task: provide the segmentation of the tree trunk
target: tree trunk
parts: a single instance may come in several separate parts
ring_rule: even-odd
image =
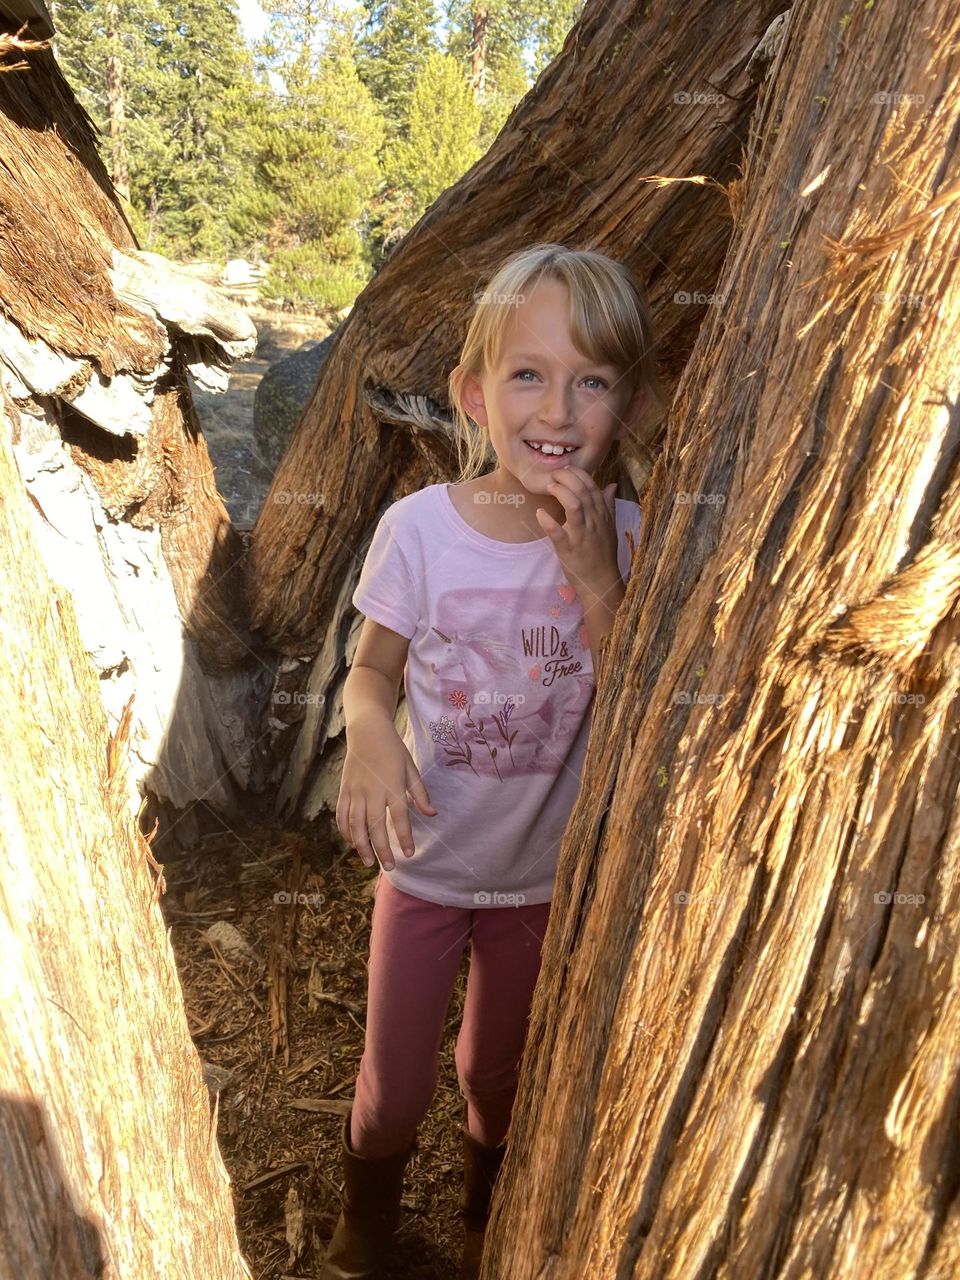
[[[128,809],[129,704],[116,735],[109,735],[96,672],[86,653],[69,593],[58,589],[47,575],[33,530],[34,512],[19,479],[10,446],[11,406],[0,386],[0,697],[9,747],[0,753],[0,975],[5,1035],[0,1046],[0,1275],[4,1280],[197,1277],[250,1278],[237,1243],[229,1181],[216,1143],[216,1119],[188,1028],[175,963],[148,868],[152,854]]]
[[[350,601],[366,546],[383,505],[422,485],[453,477],[455,463],[448,428],[446,377],[458,358],[474,293],[507,252],[541,239],[593,246],[628,262],[646,282],[663,344],[662,375],[672,391],[707,308],[695,295],[712,293],[731,227],[727,197],[710,185],[733,182],[756,90],[745,72],[748,59],[780,5],[753,0],[740,5],[733,25],[728,4],[710,0],[698,12],[699,38],[692,42],[687,12],[673,5],[622,2],[590,7],[480,162],[435,202],[360,295],[339,332],[255,525],[247,562],[252,624],[270,647],[287,657],[270,715],[270,751],[278,772],[278,812],[313,818],[324,806],[333,811],[342,752],[342,685],[359,621]],[[627,459],[626,484],[639,491],[647,478],[659,425],[654,419]],[[681,88],[701,98],[684,106],[676,103],[677,81],[663,73],[673,63],[684,68]]]
[[[187,373],[211,390],[226,389],[225,367],[254,348],[256,333],[246,314],[157,254],[139,253],[95,147],[92,130],[47,46],[26,48],[0,35],[0,329],[0,385],[8,389],[19,486],[29,494],[35,536],[51,577],[72,596],[86,650],[99,675],[102,700],[114,732],[131,697],[130,806],[136,814],[142,793],[149,794],[148,818],[168,813],[182,844],[204,828],[206,807],[228,814],[257,779],[256,731],[274,670],[256,652],[247,631],[238,566],[244,549],[216,490],[209,454],[193,408]]]
[[[471,63],[471,82],[477,101],[481,102],[485,99],[486,85],[486,47],[488,12],[487,8],[474,8],[472,15],[472,31],[470,51]]]
[[[850,8],[840,1],[794,8],[775,78],[765,91],[750,142],[738,222],[711,310],[681,384],[644,507],[645,537],[602,669],[581,792],[564,841],[508,1153],[490,1227],[483,1277],[655,1277],[659,1280],[777,1277],[937,1277],[960,1275],[960,1085],[958,713],[960,698],[960,425],[958,402],[960,186],[958,0]]]
[[[251,711],[263,679],[250,671],[234,566],[241,548],[211,479],[211,464],[190,402],[187,369],[208,387],[225,387],[224,365],[251,349],[256,337],[247,319],[157,255],[138,253],[97,154],[90,128],[46,46],[0,34],[0,655],[0,692],[11,750],[0,752],[0,966],[5,1034],[0,1048],[0,1277],[87,1277],[249,1277],[237,1243],[229,1183],[216,1143],[216,1121],[186,1021],[180,984],[147,865],[153,858],[139,826],[141,791],[180,814],[178,836],[189,836],[198,795],[227,809],[234,799],[225,771],[240,777],[252,742]]]
[[[129,178],[125,134],[126,125],[121,55],[121,40],[119,30],[117,0],[105,0],[105,23],[107,35],[110,43],[107,64],[107,93],[111,148],[112,179],[114,187],[123,200],[129,201]]]

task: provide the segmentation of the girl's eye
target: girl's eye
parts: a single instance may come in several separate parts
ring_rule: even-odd
[[[583,381],[590,381],[599,383],[601,387],[607,389],[607,384],[605,380],[595,375],[590,375]],[[537,377],[535,371],[528,369],[521,369],[515,373],[514,377],[523,381],[523,375],[529,373]]]

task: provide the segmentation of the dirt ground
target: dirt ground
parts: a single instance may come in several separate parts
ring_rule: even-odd
[[[171,933],[191,1032],[216,1101],[218,1140],[231,1179],[241,1248],[257,1280],[305,1280],[316,1275],[339,1210],[341,1124],[351,1099],[363,1048],[368,944],[375,878],[353,851],[345,855],[331,834],[314,845],[282,829],[260,825],[206,837],[194,851],[163,862],[168,891],[159,900]],[[465,994],[468,948],[449,1010],[434,1101],[418,1132],[419,1147],[408,1165],[395,1257],[383,1280],[447,1280],[457,1274],[462,1229],[456,1208],[461,1176],[460,1122],[462,1107],[453,1054]],[[253,428],[253,400],[257,385],[270,364],[329,331],[316,317],[275,311],[254,303],[245,306],[259,332],[255,356],[232,366],[228,392],[218,395],[202,391],[191,378],[191,391],[216,471],[217,485],[237,529],[253,526],[272,477],[257,449]],[[226,924],[236,928],[248,950],[231,950],[232,935],[208,937],[210,927]],[[274,903],[275,892],[313,894],[310,902]]]
[[[163,863],[168,889],[159,901],[171,932],[191,1032],[217,1100],[219,1143],[232,1183],[241,1249],[257,1280],[305,1280],[316,1275],[339,1209],[341,1124],[352,1097],[363,1044],[367,952],[376,873],[364,867],[354,851],[344,855],[332,839],[311,845],[303,837],[261,824],[206,837],[194,851]],[[459,1127],[462,1107],[453,1054],[465,996],[467,947],[448,1014],[434,1101],[418,1132],[419,1147],[408,1166],[395,1256],[383,1280],[449,1280],[459,1265],[461,1226],[457,1212],[461,1173]],[[211,927],[233,925],[247,949],[237,950],[233,934],[207,936]],[[313,895],[307,902],[275,903],[275,893]]]

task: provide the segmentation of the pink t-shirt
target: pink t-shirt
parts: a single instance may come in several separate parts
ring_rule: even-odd
[[[414,856],[403,855],[388,810],[386,826],[396,865],[387,875],[394,887],[424,900],[464,908],[544,903],[551,900],[559,845],[578,792],[595,692],[593,665],[580,605],[547,536],[520,544],[497,541],[475,530],[457,511],[444,482],[403,497],[385,510],[375,530],[352,600],[358,611],[411,640],[403,679],[409,723],[404,738],[438,814],[428,818],[409,805]],[[638,542],[640,507],[617,498],[618,562],[625,582],[630,574],[629,528]]]

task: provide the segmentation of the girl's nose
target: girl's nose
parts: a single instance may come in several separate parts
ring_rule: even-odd
[[[553,387],[545,389],[541,400],[539,416],[541,420],[557,429],[571,424],[573,419],[572,393],[560,384]]]

